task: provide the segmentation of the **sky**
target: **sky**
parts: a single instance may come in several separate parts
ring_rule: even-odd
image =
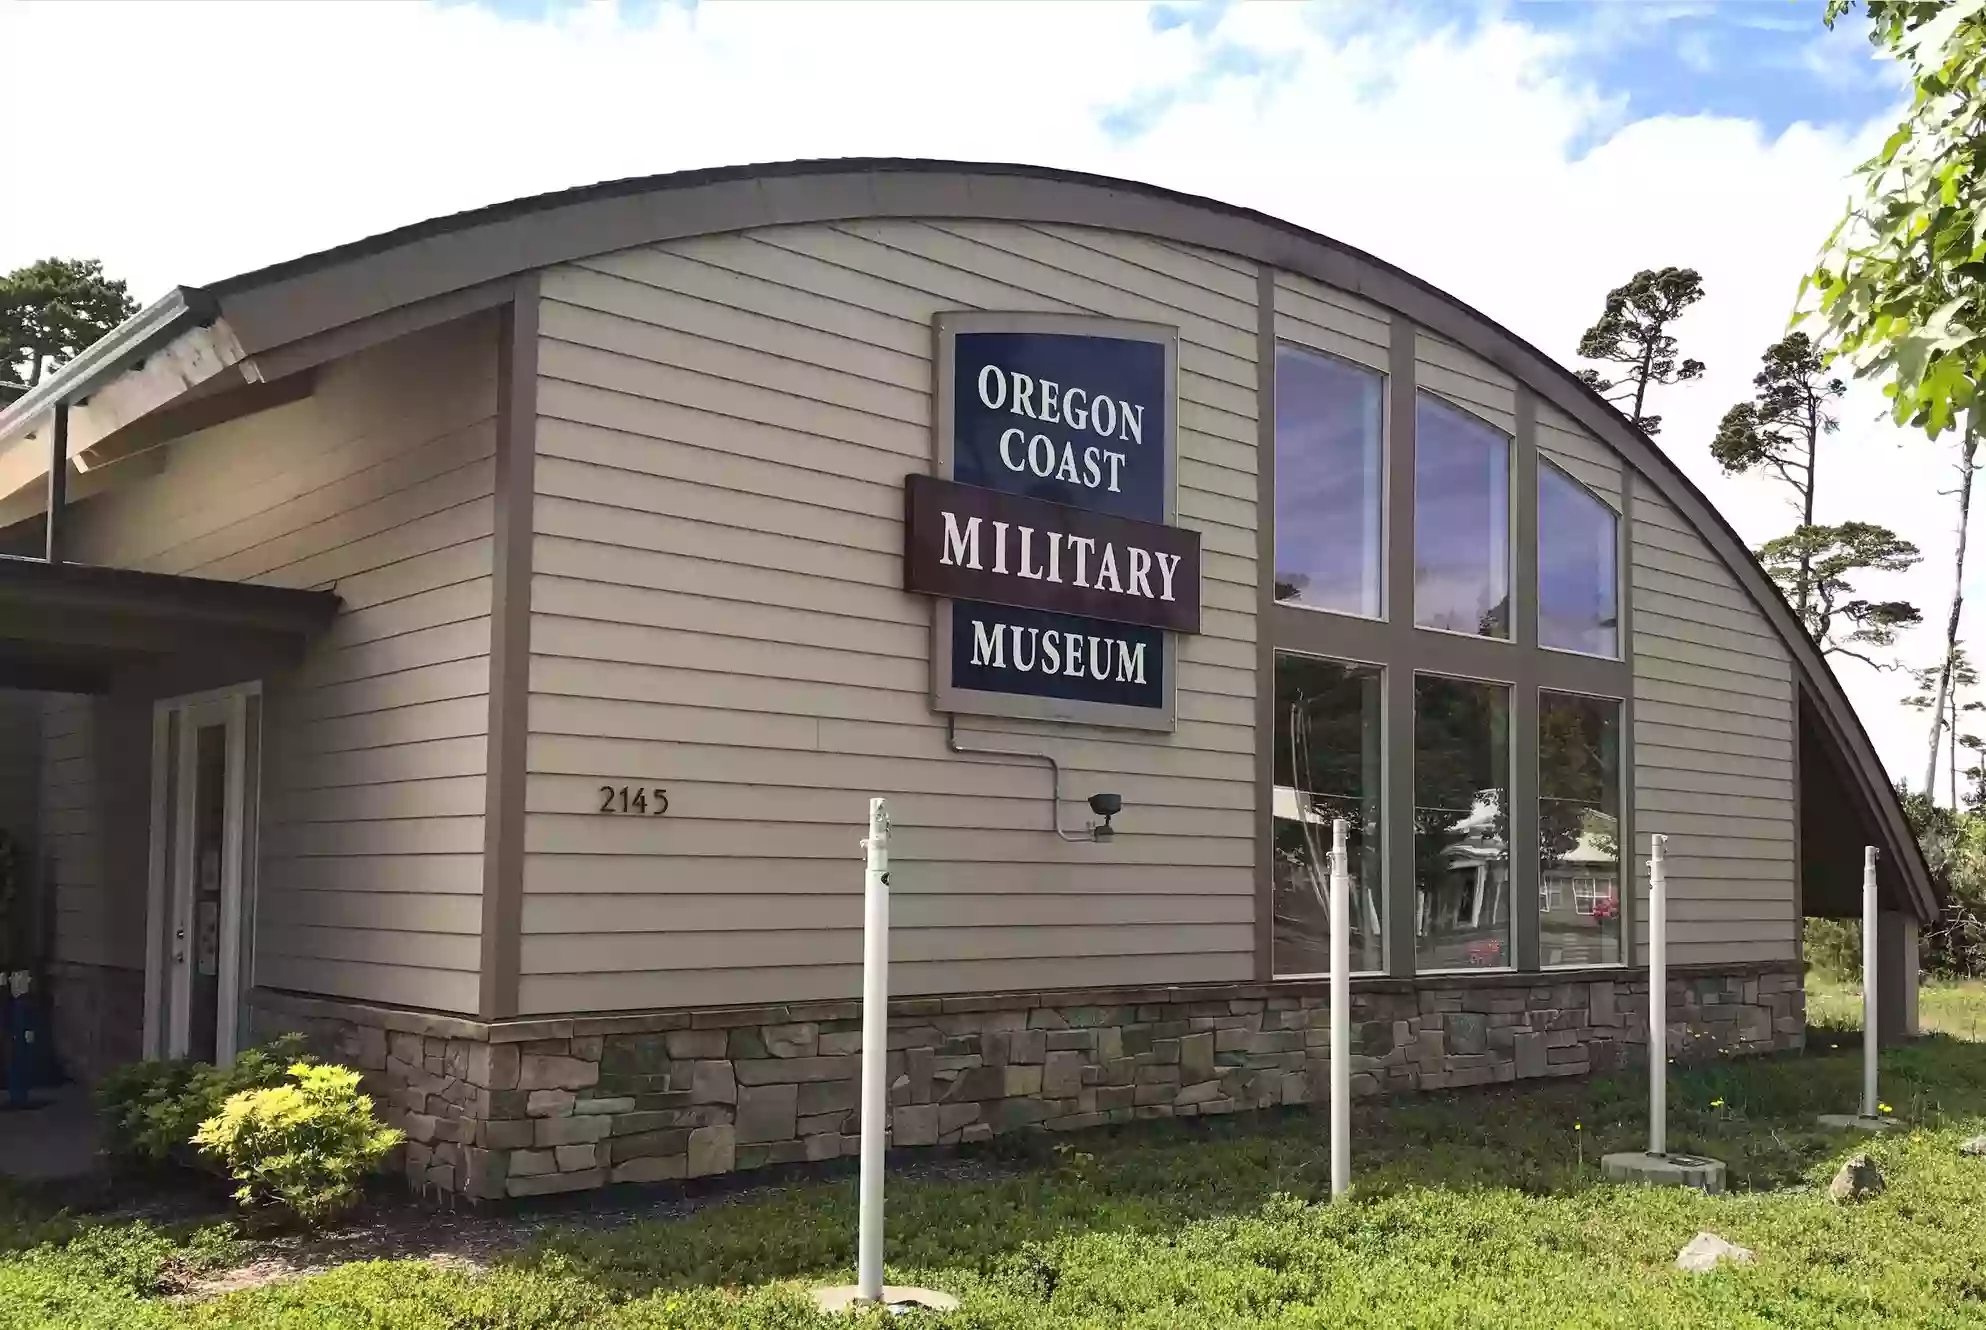
[[[1019,161],[1140,179],[1276,214],[1366,250],[1444,288],[1567,363],[1610,288],[1646,266],[1700,270],[1708,296],[1675,327],[1685,353],[1707,362],[1703,379],[1658,392],[1662,445],[1754,545],[1794,524],[1785,495],[1762,480],[1723,478],[1707,451],[1723,411],[1748,397],[1762,350],[1784,333],[1801,277],[1848,198],[1852,167],[1876,148],[1904,105],[1895,68],[1874,58],[1859,17],[1825,30],[1819,0],[1483,0],[1321,0],[1317,3],[875,4],[524,0],[256,5],[141,3],[0,5],[10,104],[53,109],[34,143],[17,134],[0,195],[0,271],[49,255],[100,257],[142,300],[443,213],[600,180],[740,162],[867,155]],[[1886,522],[1925,551],[1919,571],[1868,581],[1868,593],[1913,599],[1940,624],[1950,592],[1954,478],[1944,451],[1886,422],[1875,389],[1857,384],[1823,453],[1818,519]],[[1909,680],[1846,661],[1838,669],[1891,773],[1921,787],[1929,718],[1899,706]],[[1939,632],[1926,627],[1901,643],[1911,664],[1936,659]],[[19,52],[90,52],[87,84],[65,60],[18,58]],[[1972,576],[1967,598],[1986,615],[1986,577]]]

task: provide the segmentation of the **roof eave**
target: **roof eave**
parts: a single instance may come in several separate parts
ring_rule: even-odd
[[[0,449],[33,431],[35,424],[61,400],[73,403],[86,399],[103,383],[173,339],[187,328],[211,323],[218,315],[218,304],[204,288],[180,286],[138,312],[62,366],[19,399],[0,410]]]

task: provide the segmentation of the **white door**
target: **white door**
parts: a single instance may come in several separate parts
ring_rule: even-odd
[[[238,1049],[244,972],[244,881],[252,875],[256,744],[254,730],[259,718],[259,686],[247,685],[217,692],[159,702],[154,717],[151,925],[145,1043],[150,1054],[228,1064]]]

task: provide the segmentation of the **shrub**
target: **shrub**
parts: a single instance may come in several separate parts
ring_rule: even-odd
[[[302,1035],[292,1033],[240,1053],[231,1067],[223,1068],[187,1059],[151,1060],[121,1066],[105,1075],[95,1094],[105,1122],[107,1146],[115,1156],[153,1163],[166,1163],[185,1156],[201,1124],[221,1111],[222,1105],[237,1092],[280,1085],[289,1066],[307,1059]]]
[[[201,1124],[193,1140],[202,1150],[222,1162],[239,1185],[235,1197],[244,1207],[280,1207],[309,1225],[320,1222],[356,1204],[359,1180],[379,1167],[386,1154],[404,1138],[402,1133],[377,1122],[370,1098],[360,1090],[360,1074],[348,1068],[299,1062],[288,1069],[294,1083],[242,1091],[229,1097],[218,1113]]]

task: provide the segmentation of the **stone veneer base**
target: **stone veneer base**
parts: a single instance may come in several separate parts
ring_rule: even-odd
[[[568,1192],[616,1183],[666,1181],[855,1155],[859,1149],[860,1006],[856,1000],[484,1021],[256,989],[250,998],[259,1038],[300,1029],[319,1050],[364,1070],[390,1121],[408,1134],[404,1166],[413,1185],[486,1198]],[[970,1144],[1016,1130],[1074,1131],[1109,1124],[1323,1102],[1328,1092],[1329,1026],[1325,983],[1302,981],[902,998],[891,1002],[889,1064],[892,1147]],[[1466,974],[1354,980],[1352,1091],[1363,1096],[1583,1075],[1646,1060],[1647,976],[1619,970],[1532,974]],[[1798,966],[1782,964],[1671,970],[1670,1052],[1683,1062],[1801,1047],[1805,998]]]

